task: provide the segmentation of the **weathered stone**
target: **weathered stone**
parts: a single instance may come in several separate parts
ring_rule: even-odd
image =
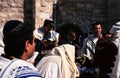
[[[0,22],[0,26],[3,26],[6,21],[10,19],[16,19],[23,20],[23,0],[1,0],[0,3],[0,19],[1,17]]]
[[[120,20],[120,6],[119,4],[120,0],[0,0],[0,26],[4,25],[5,22],[10,19],[15,19],[26,20],[30,22],[32,22],[36,28],[42,25],[44,20],[47,18],[51,18],[54,17],[55,19],[56,25],[57,27],[55,28],[59,28],[62,25],[66,23],[73,23],[77,25],[85,32],[84,27],[87,27],[89,31],[90,25],[90,24],[96,21],[98,21],[102,22],[104,26],[102,27],[107,28],[109,28],[106,26],[111,26],[116,22]],[[54,9],[54,13],[53,11]]]

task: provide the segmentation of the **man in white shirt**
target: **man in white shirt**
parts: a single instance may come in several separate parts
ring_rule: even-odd
[[[30,26],[25,24],[20,21],[16,20],[11,20],[7,22],[4,26],[3,30],[3,34],[4,36],[3,41],[5,45],[4,50],[5,54],[2,54],[0,57],[0,78],[30,78],[28,77],[33,78],[42,78],[42,76],[38,73],[36,68],[33,65],[33,64],[27,62],[26,60],[33,56],[35,48],[35,44],[34,40],[35,40],[33,33],[33,28]]]
[[[43,45],[44,46],[46,47],[50,45],[48,44],[54,44],[54,46],[58,46],[59,37],[59,33],[57,33],[57,32],[53,30],[54,25],[52,20],[48,19],[47,18],[44,22],[43,26],[39,28],[34,30],[34,35],[36,39],[40,40],[40,41]]]
[[[40,61],[37,65],[37,70],[38,68],[39,73],[41,73],[41,75],[45,78],[74,78],[79,77],[79,72],[75,63],[75,47],[73,45],[67,44],[65,44],[54,48],[51,50],[49,50],[49,51]]]
[[[84,39],[83,44],[82,51],[81,49],[81,54],[86,54],[91,60],[93,57],[95,52],[95,48],[97,40],[100,38],[102,38],[102,28],[101,23],[97,22],[92,25],[93,34],[88,36],[88,37]]]
[[[42,52],[46,52],[43,50],[50,50],[55,47],[58,46],[59,38],[59,33],[57,33],[57,32],[53,30],[54,25],[52,20],[48,19],[47,18],[44,22],[43,26],[34,30],[34,34],[35,38],[36,46],[35,50],[39,52],[39,53],[36,59],[34,60],[36,60],[35,65],[37,64],[39,60],[43,57],[45,53]]]
[[[95,24],[94,22],[92,26],[93,34],[88,36],[88,37],[83,40],[83,46],[80,52],[82,52],[80,54],[85,56],[91,61],[89,63],[91,64],[87,64],[87,67],[86,65],[82,67],[86,67],[84,70],[85,73],[86,71],[90,73],[92,72],[91,76],[93,74],[94,77],[95,72],[95,70],[92,64],[93,64],[93,60],[95,59],[93,59],[95,51],[95,47],[97,42],[99,38],[102,38],[102,26],[100,22],[96,22]],[[89,77],[89,78],[93,78],[93,77]],[[87,78],[86,76],[85,78]]]

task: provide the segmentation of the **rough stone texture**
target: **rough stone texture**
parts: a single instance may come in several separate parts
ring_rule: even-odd
[[[95,22],[95,21],[99,21],[103,23],[103,27],[105,31],[107,29],[109,28],[116,22],[120,20],[120,4],[119,6],[120,0],[0,0],[0,27],[3,26],[6,21],[10,19],[18,19],[23,21],[23,20],[28,22],[28,21],[34,26],[37,28],[41,26],[42,26],[43,22],[46,18],[50,18],[55,17],[53,18],[56,25],[56,28],[58,28],[64,24],[68,23],[72,23],[78,26],[84,32],[85,32],[89,33],[91,30],[91,24]]]
[[[102,1],[98,0],[77,0],[73,1],[75,0],[68,1],[70,0],[63,1],[65,0],[61,0],[57,3],[56,7],[57,5],[56,11],[57,9],[56,18],[58,28],[60,26],[61,26],[66,23],[72,23],[80,27],[80,29],[84,31],[85,32],[89,32],[90,30],[90,24],[96,21],[105,22],[106,18],[105,16],[106,14],[106,4],[105,0]]]
[[[36,12],[35,16],[36,20],[35,18],[35,24],[36,28],[40,27],[40,25],[41,27],[45,19],[51,18],[52,17],[53,9],[53,0],[36,0],[35,4],[36,2],[35,6],[36,4],[35,14]]]
[[[52,17],[52,13],[53,9],[52,10],[53,6],[53,0],[0,0],[0,19],[1,17],[0,22],[0,27],[2,27],[7,20],[13,19],[17,19],[23,21],[24,21],[31,24],[37,28],[38,27],[42,25],[44,20],[47,18],[48,18]]]
[[[96,21],[100,21],[103,25],[103,31],[105,31],[111,27],[114,23],[120,20],[120,4],[119,6],[120,0],[59,0],[56,5],[55,12],[56,10],[56,20],[54,21],[58,22],[55,24],[57,24],[57,28],[58,28],[64,24],[68,23],[72,23],[80,27],[80,29],[84,32],[89,33],[91,31],[90,27],[91,29],[91,24],[95,22]]]
[[[108,27],[110,25],[112,25],[117,22],[120,21],[120,4],[119,6],[120,0],[110,0],[108,3],[108,12],[107,19],[107,23]]]
[[[21,21],[23,21],[24,16],[23,15],[23,0],[0,0],[0,27],[2,27],[5,23],[7,21],[13,19],[17,19]]]

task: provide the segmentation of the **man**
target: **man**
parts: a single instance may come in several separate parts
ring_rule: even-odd
[[[53,46],[57,46],[58,44],[59,33],[58,33],[53,30],[54,25],[52,20],[48,19],[47,18],[44,22],[43,26],[35,30],[34,33],[36,39],[40,40],[41,44],[43,44],[43,46],[48,48],[49,44],[53,44]]]
[[[118,49],[118,53],[116,57],[116,61],[115,61],[113,70],[111,74],[110,73],[110,78],[120,78],[120,22],[117,22],[117,23],[113,25],[111,31],[110,32],[112,35],[112,39],[111,37],[112,40],[116,45]]]
[[[47,53],[40,61],[37,66],[37,68],[39,72],[44,78],[75,78],[79,76],[79,73],[77,67],[75,63],[75,48],[74,46],[69,44],[64,44],[66,45],[62,45],[54,48],[50,51],[49,49],[48,55]]]
[[[96,42],[97,42],[99,38],[102,38],[102,27],[100,22],[97,22],[92,25],[93,34],[88,36],[88,37],[83,40],[83,46],[81,50],[81,55],[86,56],[90,61],[86,63],[91,63],[89,64],[85,64],[88,65],[84,67],[88,67],[85,69],[85,73],[87,71],[88,73],[88,70],[90,74],[92,71],[93,75],[95,73],[95,70],[92,64],[93,64],[93,59],[95,51]],[[88,77],[91,78],[95,78],[93,77]],[[85,78],[87,78],[86,76]],[[94,72],[94,73],[93,73],[93,72]]]
[[[96,69],[98,70],[97,75],[98,75],[97,78],[110,78],[110,76],[109,76],[112,71],[113,66],[114,68],[114,63],[116,59],[115,60],[115,56],[116,56],[118,52],[118,48],[117,47],[111,40],[102,38],[98,40],[96,45],[95,50],[94,61]],[[111,78],[117,78],[115,76]]]
[[[64,39],[60,41],[60,45],[63,44],[69,44],[76,45],[76,41],[75,43],[76,37],[77,36],[75,32],[76,31],[70,30],[69,30],[66,35],[65,39]]]
[[[36,45],[35,50],[39,52],[39,53],[36,59],[35,60],[35,66],[37,64],[42,57],[46,54],[46,50],[50,50],[55,47],[58,46],[59,38],[59,33],[57,33],[57,32],[53,30],[54,25],[52,20],[48,19],[47,18],[44,22],[43,26],[39,28],[34,30],[34,33]]]
[[[91,60],[93,58],[95,51],[95,47],[96,43],[99,38],[102,38],[102,28],[101,23],[97,22],[92,25],[93,35],[89,35],[88,37],[84,39],[83,43],[83,47],[81,51],[83,55],[84,54],[86,54]]]
[[[36,78],[43,78],[39,75],[41,74],[38,74],[37,70],[33,65],[33,64],[27,62],[26,60],[33,56],[33,54],[35,49],[35,45],[34,38],[35,40],[33,33],[33,28],[31,26],[27,26],[20,21],[16,20],[12,20],[8,21],[5,25],[3,29],[3,33],[4,37],[3,39],[4,45],[5,43],[4,50],[5,54],[4,54],[0,56],[0,78],[29,78],[27,77]]]

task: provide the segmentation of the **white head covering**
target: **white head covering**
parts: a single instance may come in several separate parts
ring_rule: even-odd
[[[119,29],[120,31],[120,22],[118,22],[113,25],[111,31],[110,29],[110,33],[115,34]]]

